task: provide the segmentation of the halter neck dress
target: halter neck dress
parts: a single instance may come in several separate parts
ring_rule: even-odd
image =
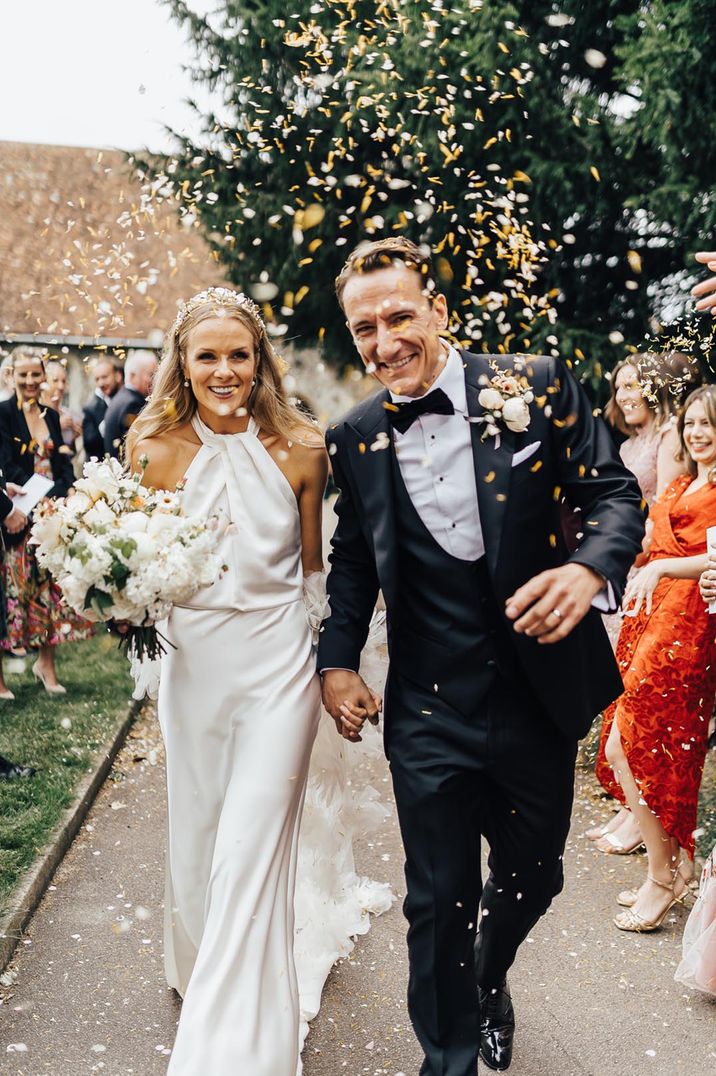
[[[203,443],[187,472],[184,499],[185,512],[205,518],[218,515],[225,529],[220,543],[221,575],[184,607],[173,607],[165,632],[173,645],[163,659],[158,708],[166,748],[169,828],[165,920],[165,962],[168,981],[184,998],[169,1076],[237,1076],[295,1076],[299,1063],[299,1003],[293,952],[294,920],[293,906],[298,830],[310,757],[320,712],[320,691],[302,593],[302,576],[299,508],[289,483],[260,440],[253,419],[244,433],[216,435],[196,415],[191,423]]]

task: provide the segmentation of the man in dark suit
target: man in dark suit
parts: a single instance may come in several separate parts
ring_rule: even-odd
[[[623,689],[598,609],[615,609],[644,533],[644,517],[638,485],[616,455],[610,436],[567,368],[550,358],[476,355],[447,346],[440,338],[448,323],[446,299],[437,292],[429,257],[407,240],[396,238],[366,245],[353,254],[336,282],[338,295],[361,360],[384,388],[329,429],[327,439],[339,498],[328,585],[331,613],[323,625],[318,654],[325,704],[345,738],[357,740],[364,720],[376,721],[379,703],[357,672],[379,587],[388,611],[390,666],[385,697],[385,736],[406,856],[410,1015],[425,1056],[420,1076],[475,1076],[479,1054],[490,1068],[504,1071],[510,1064],[515,1017],[505,977],[521,942],[563,886],[562,855],[569,827],[577,742],[598,712]],[[583,523],[576,552],[567,552],[560,528],[561,497],[581,510]],[[490,874],[483,888],[480,875],[480,835],[490,843]]]
[[[94,457],[100,459],[104,456],[104,420],[109,403],[119,390],[122,384],[122,374],[109,357],[102,357],[96,362],[93,372],[95,390],[92,399],[83,409],[82,434],[84,448],[87,459]]]
[[[104,421],[104,448],[109,455],[118,459],[122,458],[125,438],[130,427],[143,408],[150,393],[157,366],[157,359],[153,352],[145,351],[136,351],[129,354],[125,363],[124,374],[125,383],[114,396],[107,410]]]

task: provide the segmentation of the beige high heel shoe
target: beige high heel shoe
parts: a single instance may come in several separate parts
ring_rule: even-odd
[[[693,875],[688,877],[684,875],[681,868],[684,864],[680,864],[676,869],[676,874],[674,884],[674,895],[679,901],[683,901],[689,894],[689,888]],[[622,907],[629,908],[635,904],[638,898],[639,888],[623,890],[617,896],[616,903]],[[683,888],[677,893],[677,887],[680,882]]]
[[[67,690],[62,684],[48,685],[44,675],[35,663],[32,667],[32,672],[35,679],[40,683],[41,683],[47,693],[53,695],[66,695]]]
[[[623,931],[642,933],[653,932],[660,929],[666,917],[674,905],[683,901],[683,895],[677,897],[675,893],[675,880],[670,884],[662,882],[648,874],[648,880],[657,886],[665,890],[671,895],[671,899],[658,917],[652,920],[646,919],[630,907],[625,911],[616,916],[613,921],[617,928]],[[619,896],[631,896],[630,892],[626,891]]]

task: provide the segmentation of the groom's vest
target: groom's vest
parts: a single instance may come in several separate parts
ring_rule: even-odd
[[[498,674],[510,678],[516,675],[518,666],[506,628],[499,615],[484,557],[474,562],[454,557],[440,546],[420,518],[409,496],[395,456],[392,451],[398,575],[397,606],[391,616],[391,670],[424,687],[467,716],[473,714]]]

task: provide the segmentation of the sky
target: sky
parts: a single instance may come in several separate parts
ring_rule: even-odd
[[[164,124],[196,134],[196,126],[184,101],[192,95],[205,107],[209,98],[199,92],[181,66],[192,61],[192,51],[181,28],[171,20],[165,7],[157,0],[0,0],[0,39],[3,45],[0,67],[0,140],[98,147],[165,150],[171,145],[161,128]],[[193,10],[208,11],[212,5],[211,0],[192,0]]]

